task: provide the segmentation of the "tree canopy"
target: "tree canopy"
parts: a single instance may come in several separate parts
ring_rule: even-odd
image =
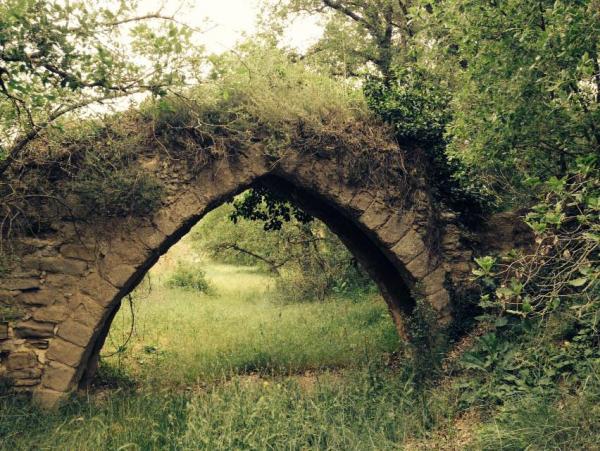
[[[187,76],[196,75],[200,51],[189,44],[192,30],[159,12],[136,16],[138,2],[122,0],[106,7],[82,1],[61,2],[44,0],[5,0],[0,5],[0,174],[14,160],[19,158],[19,152],[46,127],[54,124],[58,118],[86,107],[103,105],[141,93],[164,95],[169,88],[184,85]]]

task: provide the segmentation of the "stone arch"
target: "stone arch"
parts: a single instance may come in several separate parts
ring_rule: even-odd
[[[53,231],[37,237],[21,236],[15,240],[20,258],[16,267],[0,280],[0,302],[18,304],[25,313],[20,319],[0,324],[0,376],[10,377],[17,387],[31,392],[41,404],[52,405],[93,374],[98,353],[121,301],[141,280],[150,267],[209,211],[244,189],[260,184],[280,192],[323,221],[337,234],[366,269],[378,285],[400,333],[404,335],[402,318],[411,312],[416,299],[423,299],[430,305],[441,328],[452,321],[451,294],[468,276],[471,253],[461,243],[461,232],[453,214],[437,207],[427,187],[427,178],[416,168],[402,169],[412,188],[400,193],[396,185],[386,186],[354,179],[350,173],[355,161],[340,163],[339,156],[331,154],[288,152],[274,162],[259,144],[232,156],[216,158],[199,168],[184,161],[166,161],[159,148],[147,150],[139,157],[138,164],[161,180],[167,189],[160,209],[146,217],[113,218],[94,223],[62,219],[53,225]]]

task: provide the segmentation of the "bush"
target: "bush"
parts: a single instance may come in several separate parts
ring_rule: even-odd
[[[276,288],[275,299],[284,302],[299,302],[322,301],[329,296],[344,295],[350,295],[354,293],[367,292],[374,290],[375,286],[367,274],[356,265],[352,263],[350,258],[336,261],[335,256],[330,255],[322,262],[323,266],[318,265],[313,261],[308,261],[299,267],[295,266],[283,272],[276,282]]]
[[[154,212],[160,203],[162,192],[162,186],[155,177],[130,168],[118,170],[92,168],[88,168],[78,179],[71,184],[71,189],[79,198],[82,204],[90,214],[108,217],[122,217],[130,215],[142,215]]]
[[[178,288],[208,294],[212,294],[213,288],[206,278],[205,272],[201,268],[187,266],[179,262],[176,269],[167,281],[166,285],[171,288]]]
[[[500,410],[492,422],[484,426],[478,434],[477,449],[515,450],[520,449],[597,449],[600,432],[600,391],[596,371],[596,377],[591,378],[588,384],[573,395],[569,394],[556,403],[555,399],[530,396],[509,403]]]
[[[483,293],[480,304],[483,314],[479,316],[484,333],[459,360],[466,377],[461,387],[463,401],[468,405],[476,404],[509,406],[521,402],[554,416],[558,425],[562,420],[554,402],[567,387],[570,391],[591,388],[590,381],[595,378],[600,357],[600,231],[598,223],[599,201],[598,169],[596,159],[579,159],[577,170],[561,179],[553,178],[537,186],[541,197],[526,218],[535,235],[535,245],[500,257],[487,256],[476,259],[478,267],[474,272],[480,282]],[[529,421],[525,416],[512,412],[506,419],[507,429],[497,434],[507,434],[506,441],[523,440],[523,433],[509,437],[512,424]],[[597,383],[592,396],[599,395]]]
[[[489,256],[476,259],[479,268],[474,271],[486,293],[481,306],[500,316],[511,316],[524,318],[547,315],[565,304],[574,310],[589,310],[597,299],[597,294],[600,289],[600,225],[597,220],[600,213],[600,170],[595,158],[579,159],[577,170],[562,178],[551,178],[544,184],[536,184],[541,191],[539,202],[525,218],[535,235],[535,247],[530,250],[513,251],[499,259]]]

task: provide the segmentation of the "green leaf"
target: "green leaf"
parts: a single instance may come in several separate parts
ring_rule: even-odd
[[[495,327],[500,328],[506,326],[508,323],[508,318],[504,317],[500,317],[494,322]]]
[[[574,287],[581,287],[588,283],[589,279],[586,277],[582,277],[569,281],[568,284]]]

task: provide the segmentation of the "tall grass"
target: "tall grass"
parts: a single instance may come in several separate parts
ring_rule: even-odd
[[[96,386],[86,393],[80,393],[58,411],[44,413],[22,399],[0,396],[0,450],[262,450],[266,449],[287,450],[498,450],[598,450],[600,431],[600,372],[592,360],[588,378],[582,383],[565,383],[560,392],[552,395],[537,392],[505,400],[501,405],[476,407],[477,402],[465,403],[465,384],[484,384],[464,374],[447,374],[445,379],[429,385],[416,383],[410,362],[389,359],[399,343],[381,298],[364,294],[317,303],[285,304],[273,302],[273,279],[251,268],[205,264],[206,276],[215,292],[211,295],[165,287],[169,274],[177,268],[175,261],[163,260],[152,273],[153,289],[144,296],[140,289],[134,310],[136,319],[133,338],[124,346],[132,321],[125,307],[116,317],[103,355],[121,351],[103,361],[101,375]]]
[[[15,401],[3,401],[0,413],[0,448],[18,450],[42,449],[63,450],[89,450],[124,449],[147,450],[163,449],[184,450],[282,449],[359,450],[403,449],[403,441],[426,438],[440,428],[451,432],[456,403],[450,398],[432,398],[426,393],[415,391],[409,377],[390,373],[382,368],[373,367],[360,370],[353,370],[343,376],[325,373],[308,386],[292,379],[251,384],[238,379],[226,385],[215,385],[201,391],[176,393],[145,390],[141,392],[113,392],[105,399],[98,397],[73,401],[58,412],[43,413]]]
[[[137,300],[134,333],[126,351],[108,359],[111,364],[123,367],[138,379],[152,385],[186,385],[223,380],[239,374],[288,375],[328,368],[353,367],[370,358],[377,359],[384,353],[391,353],[399,347],[397,336],[382,299],[378,296],[331,299],[325,302],[304,304],[284,304],[272,302],[273,278],[242,267],[212,264],[206,268],[206,275],[216,294],[210,295],[162,287],[159,280],[149,294]],[[131,316],[126,308],[121,310],[115,320],[103,354],[112,354],[121,346],[131,330]]]
[[[115,383],[109,391],[103,386],[73,400],[57,412],[45,413],[15,399],[0,400],[0,449],[102,450],[107,449],[223,449],[397,449],[404,440],[422,438],[441,425],[449,427],[457,402],[430,396],[414,388],[409,370],[396,371],[385,366],[383,357],[399,347],[395,330],[379,296],[333,299],[323,303],[283,304],[271,302],[273,279],[248,268],[225,265],[208,265],[206,269],[207,278],[215,288],[215,295],[167,288],[168,271],[154,274],[154,288],[145,296],[137,293],[135,331],[127,346],[122,348],[124,338],[130,334],[131,317],[125,308],[116,316],[104,354],[118,353],[103,361],[102,381]]]
[[[570,393],[567,387],[559,398],[553,397],[528,396],[508,402],[479,431],[477,445],[480,449],[511,450],[529,449],[534,450],[600,450],[600,365],[596,364],[589,377],[579,389]]]

